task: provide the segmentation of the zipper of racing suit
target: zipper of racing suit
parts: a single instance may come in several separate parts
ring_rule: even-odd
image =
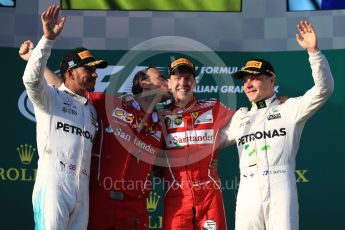
[[[266,162],[265,161],[266,165],[264,170],[268,172],[267,177],[267,186],[268,190],[269,191],[265,192],[265,202],[270,196],[270,180],[269,173],[270,167],[269,165],[267,152],[268,148],[266,147],[264,150],[265,154],[264,154]],[[269,103],[266,107],[265,110],[266,110],[263,114],[263,130],[265,133],[266,129],[267,115],[271,107],[273,102],[278,98],[274,97]],[[261,177],[263,176],[262,168],[263,170],[262,165],[258,166],[260,165],[256,164],[258,179],[260,178],[265,179]],[[258,150],[256,143],[256,139],[255,142],[255,147],[257,150],[256,152],[260,154],[261,146]],[[267,140],[268,139],[264,138],[264,146],[267,146]],[[266,216],[266,214],[264,211],[264,216]],[[258,159],[257,161],[258,164]],[[257,157],[258,158],[258,154]]]
[[[163,151],[166,161],[168,166],[169,172],[173,180],[173,181],[166,190],[165,187],[164,182],[163,184],[163,188],[165,191],[164,197],[166,196],[174,184],[177,183],[174,175],[171,168],[173,167],[171,166],[167,152],[167,148],[166,145]],[[162,133],[163,137],[167,137],[166,136],[168,135],[167,127],[166,129],[165,122],[163,122],[162,125]],[[158,113],[158,117],[160,121],[164,121],[164,118],[162,114]],[[164,139],[164,143],[165,142],[165,138]]]
[[[187,177],[188,185],[188,186],[190,189],[191,194],[192,198],[192,212],[193,216],[192,220],[193,224],[193,229],[195,229],[196,230],[198,225],[197,222],[196,212],[195,203],[195,198],[193,188],[193,182],[190,175],[188,170],[188,166],[186,164],[185,169]],[[187,154],[187,162],[189,162],[189,152],[190,151],[186,150]],[[188,144],[187,147],[189,146]]]
[[[81,149],[81,155],[80,159],[78,163],[79,163],[79,170],[77,171],[78,177],[77,184],[78,182],[78,191],[79,193],[80,185],[80,178],[82,169],[84,154],[85,148],[84,150],[85,144],[85,137],[83,138],[82,136]],[[86,127],[85,126],[86,120],[85,111],[88,107],[87,108],[87,104],[82,104],[81,107],[82,105],[83,121],[83,127],[84,131],[86,131]]]
[[[221,190],[221,186],[219,185],[218,184],[216,180],[212,177],[211,172],[212,163],[214,155],[215,148],[216,142],[219,131],[218,129],[215,135],[214,134],[214,138],[213,142],[211,155],[212,155],[211,157],[209,166],[208,171],[208,176],[211,180],[217,187],[217,188]]]
[[[187,176],[188,186],[189,186],[192,198],[192,212],[193,216],[192,221],[193,225],[193,229],[197,230],[198,228],[197,218],[196,213],[194,190],[193,180],[192,179],[190,173],[188,169],[190,154],[190,153],[188,150],[189,146],[189,142],[187,142],[186,155],[187,153],[187,159],[185,167],[186,174]],[[189,120],[188,117],[192,118],[191,119],[191,127],[193,131],[194,129],[194,120],[192,115],[190,114],[192,113],[188,113],[189,117],[188,115],[186,121],[186,128],[185,132],[189,131],[188,130],[188,125],[189,127],[188,120]]]
[[[100,175],[101,161],[102,157],[103,141],[104,135],[103,131],[104,132],[103,122],[100,118],[100,130],[97,131],[100,132],[100,141],[99,152],[98,154],[94,154],[92,155],[98,158],[97,176],[97,181],[99,185],[103,185],[102,184],[100,181]]]
[[[268,191],[267,198],[270,197],[270,179],[270,172],[269,174],[270,169],[270,165],[268,159],[267,150],[268,152],[267,144],[267,140],[265,137],[264,141],[266,148],[264,148],[266,159],[267,175],[267,179],[268,187],[267,185]],[[264,123],[264,131],[266,131],[266,124],[267,122],[266,115],[271,107],[274,101],[277,100],[277,97],[274,97],[270,102],[268,106],[267,107],[267,111],[265,113],[264,118],[265,116]]]
[[[211,180],[217,187],[220,191],[222,194],[222,189],[221,182],[219,185],[216,180],[216,179],[212,177],[211,172],[212,162],[214,158],[214,153],[216,149],[217,146],[216,145],[217,143],[216,142],[218,135],[220,131],[218,128],[214,136],[212,147],[212,151],[211,153],[212,155],[210,159],[210,162],[208,170],[208,176]],[[225,212],[224,202],[222,202],[222,204],[224,212],[223,211],[224,215],[225,225],[225,230],[227,229],[227,223],[226,219]],[[220,182],[220,179],[218,175],[218,182]],[[212,110],[212,115],[213,113],[213,108]]]

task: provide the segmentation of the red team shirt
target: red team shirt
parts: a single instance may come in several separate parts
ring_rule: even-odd
[[[142,182],[143,186],[150,178],[150,174],[154,160],[159,151],[162,147],[162,131],[156,111],[149,115],[145,121],[141,121],[145,114],[136,101],[132,101],[128,104],[123,102],[121,98],[99,93],[92,93],[88,95],[90,100],[94,105],[97,112],[99,124],[98,125],[98,133],[94,144],[91,168],[91,186],[95,185],[101,186],[105,189],[109,189],[109,183],[122,182],[130,183],[132,182]],[[122,186],[121,191],[134,198],[138,198],[144,196],[150,191],[150,188],[140,188],[134,189],[128,184],[130,188],[126,190],[126,186]],[[139,134],[138,130],[140,122],[144,123]]]
[[[195,229],[193,228],[201,229],[211,227],[215,227],[218,229],[226,229],[224,210],[220,181],[216,170],[211,167],[213,161],[218,158],[218,148],[219,150],[218,136],[220,129],[228,123],[235,111],[228,109],[217,100],[198,100],[194,98],[184,109],[180,108],[172,104],[165,113],[164,118],[165,128],[164,133],[166,145],[166,153],[168,168],[164,169],[164,177],[167,182],[165,188],[166,192],[163,222],[164,229]]]
[[[93,147],[90,174],[90,210],[89,229],[100,229],[112,227],[116,229],[148,229],[148,216],[146,206],[146,198],[151,190],[150,175],[152,169],[152,165],[163,143],[161,125],[156,111],[151,114],[146,114],[135,100],[126,103],[120,98],[115,96],[98,93],[89,93],[89,99],[96,108],[98,120],[98,131]]]
[[[216,171],[211,168],[211,164],[218,156],[218,146],[217,137],[220,129],[228,123],[234,112],[228,109],[216,100],[200,100],[194,99],[183,109],[173,105],[162,113],[165,125],[163,129],[156,112],[146,115],[137,102],[133,101],[125,104],[121,98],[100,93],[89,93],[89,99],[96,108],[98,119],[98,131],[94,144],[91,166],[90,191],[90,218],[89,229],[96,229],[102,226],[110,226],[109,219],[120,216],[128,222],[126,226],[131,225],[131,214],[137,210],[136,216],[141,217],[142,226],[138,225],[138,229],[147,229],[147,223],[146,198],[151,189],[150,184],[150,174],[157,155],[164,145],[163,136],[165,137],[165,154],[164,163],[167,167],[163,169],[164,180],[170,183],[165,187],[166,191],[164,213],[164,229],[171,229],[192,225],[204,227],[217,225],[217,229],[226,229],[225,218],[219,178]],[[140,203],[120,207],[117,202],[109,202],[109,191],[121,192],[123,200],[137,199]],[[131,210],[127,215],[123,215],[110,212],[103,213],[113,207],[121,212],[126,209]],[[114,227],[121,220],[114,220]],[[143,127],[139,133],[138,127]],[[104,215],[109,217],[104,220]]]

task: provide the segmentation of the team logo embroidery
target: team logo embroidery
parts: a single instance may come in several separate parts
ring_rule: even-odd
[[[257,104],[257,108],[260,109],[267,107],[266,102],[264,101],[260,101],[255,104]]]
[[[198,112],[192,112],[191,115],[193,119],[196,119],[198,116]]]
[[[214,230],[218,229],[216,227],[216,222],[212,220],[206,220],[203,225],[203,229],[206,230]]]
[[[78,115],[77,111],[67,107],[65,107],[63,105],[62,110],[64,113],[68,113],[72,115],[77,116]]]
[[[213,115],[212,110],[208,110],[208,111],[199,116],[197,120],[193,123],[197,124],[200,124],[213,123]]]
[[[169,134],[165,137],[167,147],[169,148],[180,147],[188,145],[212,144],[213,144],[214,138],[214,133],[213,129],[206,129],[204,130],[191,130],[183,132],[176,132]]]
[[[176,115],[174,115],[174,124],[178,126],[181,125],[183,120],[182,121],[182,116]]]
[[[248,121],[245,121],[241,123],[240,122],[240,127],[244,127],[250,125],[250,120],[246,120]]]
[[[72,99],[70,97],[66,97],[67,100],[63,102],[64,105],[71,106],[73,103]],[[76,106],[72,106],[75,108],[76,108]]]
[[[69,61],[68,64],[70,68],[75,66],[76,65],[74,61],[72,60],[73,61]]]
[[[79,52],[78,55],[81,59],[84,59],[89,57],[93,57],[90,52],[89,50],[84,50],[86,51]]]
[[[269,120],[280,119],[281,117],[281,113],[280,115],[279,110],[277,106],[273,106],[271,109],[272,113],[269,113],[269,114],[267,118]]]
[[[164,116],[164,121],[167,128],[170,129],[184,127],[184,123],[183,119],[181,115],[166,115],[168,116]]]
[[[280,119],[281,118],[281,114],[279,113],[275,114],[269,114],[268,119],[269,120]]]
[[[65,113],[69,113],[69,114],[77,116],[78,115],[77,108],[74,104],[72,98],[67,96],[66,97],[64,103],[63,101],[64,106],[62,107],[62,111]]]
[[[273,106],[271,109],[271,110],[273,113],[277,113],[279,111],[278,106]]]
[[[244,68],[251,68],[249,67],[259,68],[260,69],[262,65],[262,62],[258,61],[251,61],[247,62]]]
[[[170,117],[165,117],[164,120],[166,127],[168,127],[168,129],[171,125],[171,121]]]
[[[118,108],[117,108],[113,111],[112,116],[113,116],[118,118],[126,122],[127,123],[131,124],[132,123],[134,119],[134,115],[125,111],[125,110]]]

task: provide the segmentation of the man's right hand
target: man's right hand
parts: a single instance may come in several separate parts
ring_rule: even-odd
[[[31,55],[34,45],[32,41],[31,40],[27,40],[22,43],[19,50],[19,55],[24,61],[28,61]],[[52,85],[58,88],[63,83],[63,79],[54,74],[47,66],[44,71],[44,76],[48,84]]]
[[[41,18],[44,35],[47,39],[51,40],[55,40],[55,39],[60,33],[63,29],[66,18],[65,16],[64,16],[59,19],[60,6],[56,5],[50,5],[47,10],[42,13]]]
[[[302,21],[297,25],[298,31],[299,29],[299,34],[296,34],[296,40],[301,47],[309,52],[310,52],[314,53],[318,51],[318,41],[316,33],[312,24],[307,21]]]
[[[33,51],[34,46],[33,42],[30,40],[26,40],[28,41],[24,41],[21,45],[19,50],[19,54],[21,58],[25,61],[28,61],[31,55],[32,49]]]

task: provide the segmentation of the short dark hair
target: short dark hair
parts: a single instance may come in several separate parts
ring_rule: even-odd
[[[134,95],[142,93],[143,90],[141,86],[140,87],[140,82],[148,79],[150,77],[147,75],[147,71],[151,68],[157,68],[153,66],[150,66],[146,68],[137,72],[134,77],[132,83],[132,92]]]

